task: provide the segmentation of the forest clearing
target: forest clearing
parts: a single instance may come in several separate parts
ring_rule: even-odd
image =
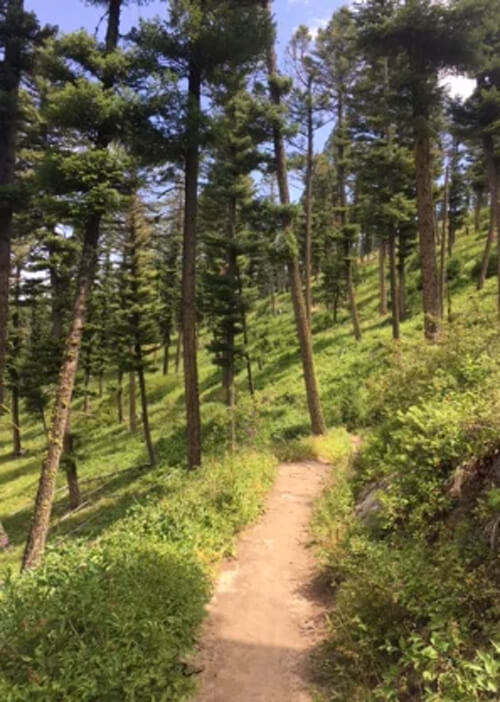
[[[39,0],[0,0],[0,700],[4,702],[476,702],[500,700],[500,24],[498,0],[363,0],[350,4],[280,0],[95,0],[52,3]]]

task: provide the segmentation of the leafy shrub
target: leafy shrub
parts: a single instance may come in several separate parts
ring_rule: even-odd
[[[8,578],[0,595],[0,646],[2,666],[0,673],[0,698],[6,702],[72,700],[92,701],[155,700],[167,702],[185,700],[192,689],[191,680],[183,675],[181,657],[190,649],[209,594],[208,568],[221,556],[231,552],[234,533],[259,514],[264,496],[272,480],[275,458],[270,454],[261,452],[229,457],[220,461],[208,461],[202,470],[192,473],[181,470],[172,470],[159,487],[157,476],[150,478],[155,496],[138,505],[100,540],[91,545],[61,546],[47,557],[42,568],[20,578]]]
[[[335,606],[329,617],[328,636],[317,656],[319,673],[328,690],[328,700],[416,702],[468,702],[500,699],[500,612],[497,594],[500,583],[500,561],[492,556],[485,528],[498,518],[499,487],[483,468],[473,480],[473,491],[458,496],[449,489],[457,470],[477,465],[485,466],[498,452],[500,428],[499,367],[499,335],[493,325],[485,326],[480,336],[476,331],[477,317],[454,327],[441,343],[425,351],[400,344],[388,371],[367,381],[367,416],[374,425],[362,447],[352,478],[347,471],[337,477],[315,511],[314,531],[321,559],[335,587]],[[383,482],[378,494],[378,512],[375,526],[356,517],[356,497],[362,488],[374,489]]]

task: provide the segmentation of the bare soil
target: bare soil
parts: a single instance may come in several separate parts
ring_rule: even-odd
[[[201,642],[201,649],[196,664],[201,670],[199,691],[195,702],[310,702],[309,654],[321,637],[325,606],[325,588],[319,585],[313,556],[309,547],[309,526],[312,504],[323,488],[329,471],[328,465],[313,462],[279,465],[277,480],[269,496],[266,511],[259,521],[240,535],[236,558],[225,562],[220,570]]]

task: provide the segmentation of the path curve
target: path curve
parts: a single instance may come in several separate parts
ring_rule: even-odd
[[[245,530],[239,538],[236,559],[226,561],[220,570],[201,640],[201,650],[196,663],[202,671],[199,677],[200,688],[195,702],[310,702],[307,668],[308,653],[320,639],[325,605],[315,584],[315,563],[308,545],[312,504],[323,488],[330,469],[328,465],[315,462],[304,462],[279,465],[275,484],[268,498],[266,511],[256,524]]]

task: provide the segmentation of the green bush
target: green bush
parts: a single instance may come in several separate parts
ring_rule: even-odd
[[[499,489],[485,469],[498,453],[500,429],[499,365],[500,345],[498,330],[476,317],[452,328],[440,344],[422,351],[402,343],[392,357],[390,368],[367,381],[366,415],[373,425],[361,448],[353,477],[344,473],[320,501],[313,524],[321,560],[335,588],[335,606],[328,619],[328,637],[317,656],[319,674],[327,689],[328,701],[467,702],[500,699],[500,611],[497,593],[500,586],[500,561],[492,553],[487,532],[498,517]],[[362,520],[356,516],[356,501],[378,486],[377,520]],[[450,489],[458,469],[471,472],[471,485],[459,496]],[[477,333],[477,323],[484,325],[481,335]],[[476,476],[473,468],[483,466]]]
[[[153,496],[137,506],[94,544],[62,545],[47,557],[42,568],[19,578],[8,577],[0,595],[0,698],[6,702],[77,700],[84,702],[164,701],[171,702],[185,700],[192,689],[191,679],[184,675],[181,659],[191,648],[210,590],[208,573],[212,564],[223,555],[231,552],[235,532],[258,515],[273,477],[275,458],[269,453],[249,453],[207,463],[203,469],[193,473],[182,470],[171,470],[160,487],[157,476],[150,476]]]

